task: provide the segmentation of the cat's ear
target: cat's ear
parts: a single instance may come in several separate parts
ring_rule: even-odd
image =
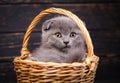
[[[49,30],[51,28],[51,24],[54,22],[51,21],[46,21],[43,25],[42,29],[45,31]]]

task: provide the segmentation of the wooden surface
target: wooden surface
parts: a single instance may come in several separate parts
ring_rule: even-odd
[[[85,0],[87,1],[81,0],[70,0],[72,1],[66,0],[67,1],[56,0],[52,2],[52,0],[38,0],[40,1],[34,0],[8,0],[10,1],[5,0],[1,0],[0,3],[0,83],[16,83],[16,78],[13,66],[13,59],[15,56],[20,55],[20,51],[24,34],[28,26],[32,20],[40,11],[50,7],[58,7],[67,9],[71,11],[77,15],[85,22],[89,32],[93,41],[95,54],[99,56],[100,58],[99,66],[97,72],[96,76],[96,80],[110,80],[108,79],[114,80],[118,80],[120,77],[120,43],[120,4],[118,0],[102,0],[97,2],[96,0]],[[41,31],[40,27],[41,23],[33,30],[32,36],[29,42],[29,48],[31,51],[37,47],[40,43],[41,38],[40,37]]]

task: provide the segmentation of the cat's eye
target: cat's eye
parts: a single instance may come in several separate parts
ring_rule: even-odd
[[[76,33],[75,32],[71,32],[70,37],[76,37]]]
[[[56,37],[61,38],[62,37],[61,33],[57,32],[59,33],[55,33]]]

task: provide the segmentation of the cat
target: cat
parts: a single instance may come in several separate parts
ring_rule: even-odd
[[[40,47],[38,47],[34,52],[33,50],[32,56],[27,58],[27,60],[37,61],[44,62],[48,62],[65,63],[82,62],[86,57],[86,45],[84,39],[80,30],[76,24],[73,20],[66,16],[59,16],[52,18],[44,22],[42,26],[42,38]]]

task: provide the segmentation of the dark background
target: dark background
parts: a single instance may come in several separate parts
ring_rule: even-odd
[[[87,28],[90,33],[93,42],[95,54],[99,56],[100,58],[99,64],[95,80],[95,83],[120,83],[120,32],[120,4],[119,0],[0,0],[0,83],[16,83],[16,75],[14,71],[13,60],[15,56],[19,56],[20,55],[20,51],[24,34],[28,26],[34,17],[41,11],[50,7],[57,7],[64,8],[71,11],[80,17],[86,24]],[[40,44],[40,34],[41,32],[39,24],[34,30],[32,33],[32,36],[29,42],[29,48],[31,51]]]

